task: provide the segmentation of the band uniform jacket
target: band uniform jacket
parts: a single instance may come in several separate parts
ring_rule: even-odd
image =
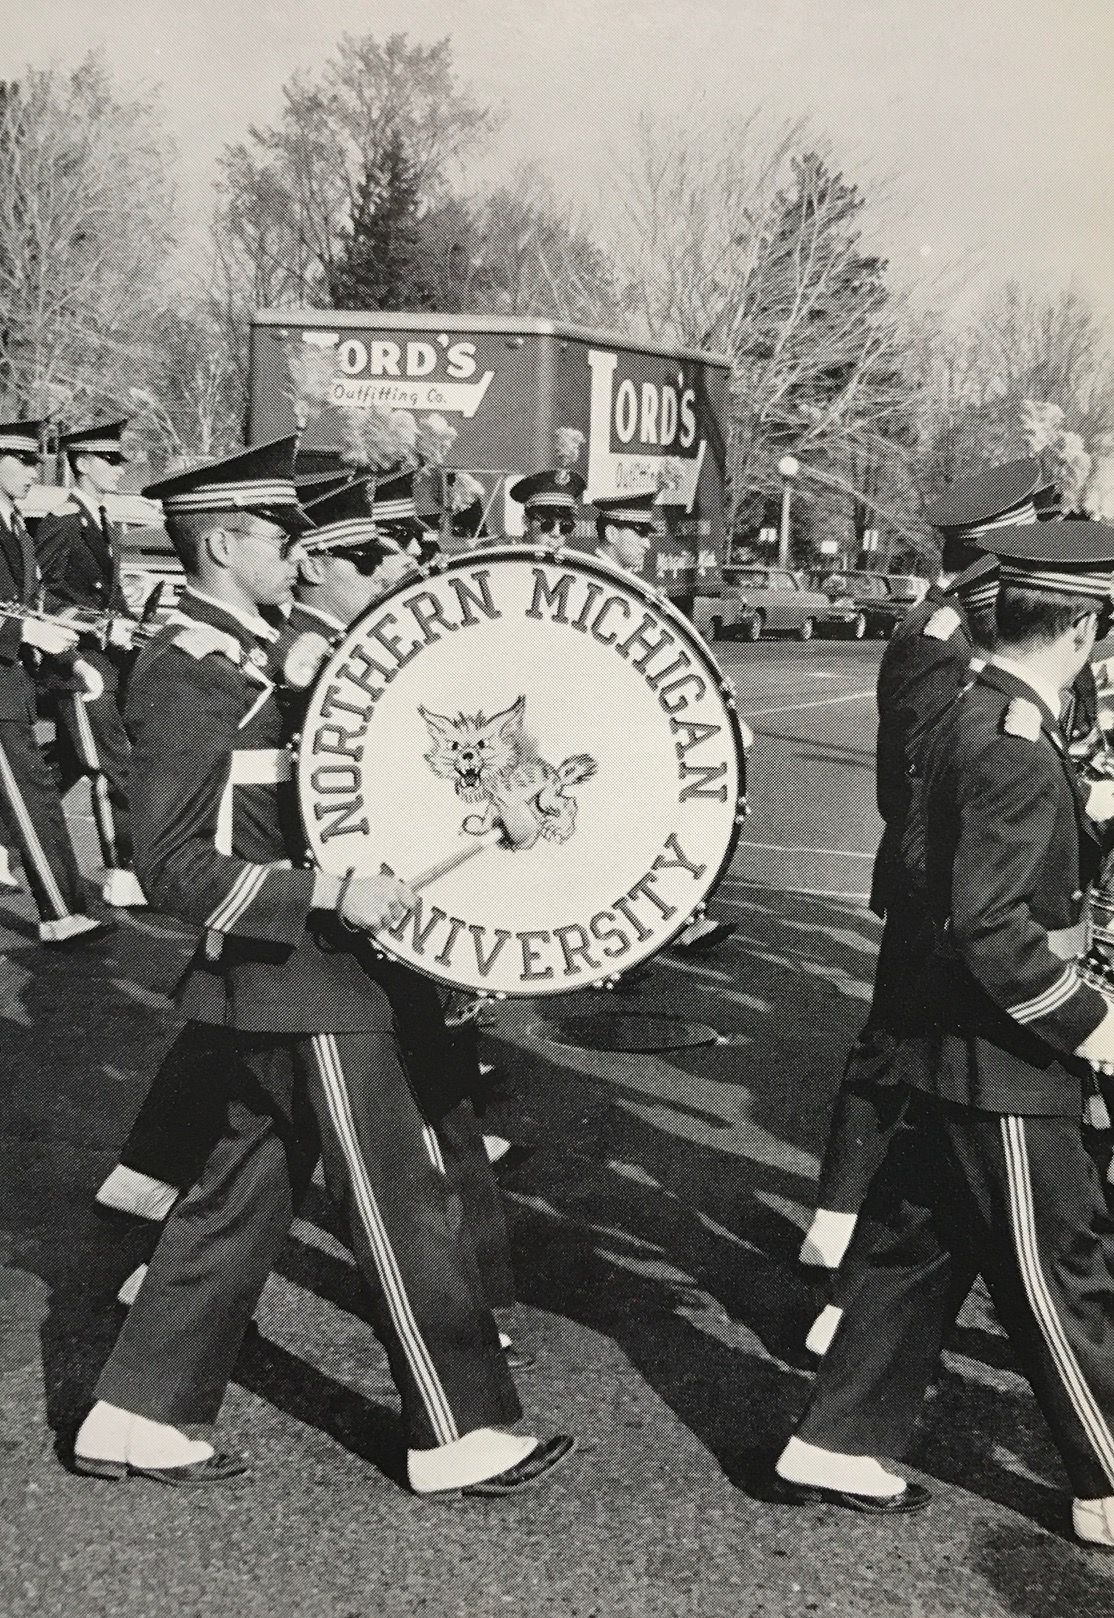
[[[877,806],[885,825],[873,872],[870,908],[883,917],[905,883],[902,848],[913,795],[913,780],[920,743],[957,694],[968,675],[972,646],[968,621],[958,600],[933,587],[897,628],[882,657],[877,688],[878,723],[876,761]]]
[[[75,606],[94,611],[132,616],[121,587],[118,551],[119,533],[107,518],[103,531],[97,515],[75,497],[62,512],[42,518],[35,538],[46,589],[47,605],[53,611]],[[98,669],[108,692],[117,688],[121,666],[129,654],[82,641],[80,656]],[[53,659],[48,670],[48,683],[55,689],[73,689],[73,682]]]
[[[455,1030],[446,1027],[439,986],[405,964],[375,949],[370,939],[351,939],[352,947],[364,970],[382,989],[390,1002],[408,1076],[419,1108],[428,1120],[437,1124],[474,1090],[478,1079],[474,1028]],[[271,655],[277,678],[282,679],[287,653],[300,642],[314,650],[339,643],[346,630],[341,623],[302,602],[293,603]],[[293,738],[300,730],[312,688],[306,689],[280,688],[279,699],[284,712],[286,733]]]
[[[952,705],[925,744],[923,755],[927,898],[938,940],[923,988],[931,1019],[941,1034],[937,1059],[911,1067],[911,1082],[945,1100],[992,1112],[1081,1118],[1084,1094],[1094,1089],[1089,1067],[1071,1054],[1101,1022],[1105,1007],[1104,997],[1081,977],[1077,964],[1088,888],[1103,854],[1058,723],[1032,689],[1004,670],[988,664]],[[1076,928],[1074,941],[1049,937]]]
[[[383,991],[364,971],[354,953],[362,941],[330,914],[312,909],[313,871],[295,867],[301,848],[289,753],[267,653],[255,635],[236,616],[187,593],[169,623],[140,655],[131,679],[125,717],[132,740],[132,808],[136,871],[152,906],[204,930],[204,936],[176,994],[185,1018],[255,1032],[287,1033],[384,1031],[391,1027],[391,1012]]]
[[[36,711],[35,686],[30,664],[31,652],[22,648],[22,625],[20,619],[0,617],[0,722],[33,723]],[[34,548],[25,528],[14,525],[0,513],[0,599],[25,603],[34,599],[41,577]]]

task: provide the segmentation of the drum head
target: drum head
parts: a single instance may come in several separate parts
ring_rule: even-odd
[[[448,985],[497,995],[546,996],[604,983],[651,956],[679,932],[710,893],[730,857],[745,808],[745,768],[733,693],[691,625],[644,585],[602,560],[515,547],[474,552],[406,581],[383,598],[347,633],[316,681],[299,746],[298,793],[308,844],[319,867],[336,875],[390,871],[420,886],[418,906],[378,941],[389,954]]]

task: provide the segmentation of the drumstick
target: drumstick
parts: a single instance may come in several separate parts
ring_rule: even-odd
[[[435,863],[409,881],[408,886],[415,892],[431,884],[485,850],[495,846],[504,839],[501,830],[493,829],[476,838],[467,846],[456,850]]]

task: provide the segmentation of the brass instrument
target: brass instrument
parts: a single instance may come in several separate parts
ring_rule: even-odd
[[[36,603],[11,600],[0,600],[0,619],[11,619],[40,622],[73,632],[81,639],[95,639],[102,648],[107,646],[114,624],[124,624],[130,629],[132,644],[138,645],[153,638],[160,626],[156,623],[148,620],[146,611],[142,619],[133,619],[121,613],[78,607],[62,612],[51,612]]]

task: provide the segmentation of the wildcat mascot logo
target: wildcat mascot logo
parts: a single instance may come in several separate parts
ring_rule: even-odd
[[[586,754],[574,755],[555,768],[541,756],[523,727],[526,697],[522,695],[509,707],[487,718],[482,712],[450,718],[419,708],[431,736],[431,748],[424,756],[434,774],[452,783],[459,798],[468,805],[484,805],[482,812],[466,815],[462,830],[477,837],[499,826],[515,849],[531,847],[540,838],[565,843],[574,833],[579,802],[566,789],[589,780],[597,771],[596,761]]]

